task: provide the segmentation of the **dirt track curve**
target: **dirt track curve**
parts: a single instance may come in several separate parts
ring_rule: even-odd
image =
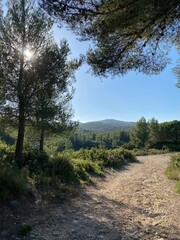
[[[167,179],[164,175],[164,171],[170,159],[170,155],[157,155],[155,156],[144,156],[138,158],[139,163],[130,164],[118,172],[110,172],[105,180],[97,180],[95,186],[88,187],[80,196],[72,200],[72,203],[65,203],[57,208],[48,212],[46,216],[37,224],[28,239],[49,240],[103,240],[136,240],[161,240],[165,239],[172,240],[176,240],[180,239],[180,195],[176,194],[174,187],[174,182]]]
[[[164,174],[165,169],[170,159],[170,155],[166,155],[146,156],[138,157],[139,163],[130,164],[120,171],[110,171],[107,175],[106,179],[101,180],[97,179],[95,186],[89,186],[77,197],[72,200],[71,203],[67,202],[54,208],[48,207],[44,210],[36,209],[37,216],[33,215],[33,231],[24,239],[45,240],[132,240],[176,240],[180,239],[180,196],[175,191],[174,182],[167,179]],[[42,215],[38,216],[38,211]]]

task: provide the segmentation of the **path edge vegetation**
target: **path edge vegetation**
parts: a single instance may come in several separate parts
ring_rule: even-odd
[[[176,186],[175,186],[177,193],[179,193],[180,195],[180,153],[177,153],[171,156],[171,160],[168,167],[167,168],[165,172],[165,174],[168,178],[168,179],[176,181]]]
[[[86,150],[82,149],[76,152],[70,151],[59,153],[55,156],[49,156],[46,152],[42,152],[37,149],[28,149],[23,151],[24,165],[20,170],[17,164],[13,157],[13,148],[2,143],[0,145],[0,166],[1,170],[0,175],[0,186],[1,190],[0,195],[0,201],[10,201],[17,199],[25,198],[29,196],[35,196],[38,191],[48,187],[49,191],[48,196],[52,200],[55,198],[60,198],[64,195],[64,191],[71,196],[71,190],[85,183],[89,183],[93,181],[92,176],[104,177],[105,176],[104,172],[105,168],[119,169],[126,164],[137,161],[136,157],[128,150],[121,149],[110,150],[98,149]]]

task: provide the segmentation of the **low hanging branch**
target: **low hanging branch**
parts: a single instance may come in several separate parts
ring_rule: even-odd
[[[177,42],[180,34],[179,26],[180,10],[180,5],[178,0],[122,0],[65,0],[59,0],[53,1],[41,0],[41,7],[58,22],[64,21],[74,33],[81,37],[81,40],[92,40],[94,44],[95,48],[90,50],[87,56],[88,62],[91,66],[94,73],[98,75],[115,74],[123,74],[130,70],[135,70],[149,74],[158,73],[169,63],[167,56],[169,45]]]

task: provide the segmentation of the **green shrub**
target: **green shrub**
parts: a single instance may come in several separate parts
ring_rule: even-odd
[[[166,148],[158,149],[153,149],[155,148],[151,149],[148,149],[147,153],[150,155],[163,154],[168,153],[171,151],[169,149],[165,147]]]
[[[109,150],[108,151],[107,159],[104,162],[104,166],[107,167],[118,168],[125,164],[129,163],[127,162],[132,162],[136,160],[136,159],[130,151],[120,148],[119,149]]]
[[[53,171],[54,175],[56,176],[64,182],[72,182],[72,181],[76,182],[80,182],[81,180],[85,181],[89,181],[91,178],[90,179],[90,174],[101,175],[103,175],[102,170],[102,166],[101,162],[97,163],[87,159],[86,160],[82,159],[75,159],[77,158],[72,159],[72,157],[70,158],[67,153],[63,154],[59,154],[57,158],[52,159]]]
[[[168,153],[171,151],[167,148],[161,149],[156,149],[152,148],[148,149],[140,149],[136,148],[132,150],[129,151],[134,155],[136,156],[140,156],[150,155],[163,154]]]
[[[68,182],[75,181],[76,179],[75,171],[73,162],[72,161],[70,158],[64,155],[59,155],[51,160],[52,162],[53,175],[56,176],[64,182]]]
[[[180,171],[180,154],[176,154],[172,156],[171,159],[171,164],[172,166]]]
[[[76,165],[75,166],[75,172],[76,178],[78,182],[84,181],[88,181],[87,182],[91,180],[90,175],[88,174],[83,166],[79,164],[78,164]]]
[[[171,157],[171,161],[168,167],[167,168],[165,173],[168,178],[174,180],[176,180],[177,181],[176,186],[177,192],[180,193],[180,154],[176,154]]]
[[[29,170],[31,174],[49,175],[50,175],[51,163],[50,163],[48,154],[46,152],[42,152],[37,149],[29,150],[24,151],[23,155],[24,159],[24,165],[28,167],[28,171]]]
[[[27,194],[27,185],[28,181],[27,180],[27,175],[23,168],[20,170],[17,166],[14,160],[14,156],[13,147],[8,146],[0,141],[0,200],[4,200],[3,201],[14,198],[18,198],[22,196]]]
[[[170,164],[167,168],[165,172],[166,175],[169,179],[174,180],[179,180],[180,178],[180,171],[176,168]]]
[[[103,167],[111,167],[115,168],[119,167],[123,164],[130,162],[135,159],[135,158],[130,151],[121,148],[113,150],[97,149],[86,150],[82,149],[76,152],[64,152],[55,156],[57,157],[50,158],[48,154],[44,152],[41,152],[37,149],[27,149],[23,151],[23,155],[24,165],[26,169],[21,169],[21,170],[17,167],[13,157],[14,153],[7,145],[0,143],[0,165],[1,169],[0,176],[0,185],[1,189],[0,194],[0,198],[6,199],[9,198],[24,195],[27,193],[27,187],[28,183],[27,179],[33,182],[31,185],[39,184],[42,185],[47,185],[55,187],[59,184],[66,183],[78,183],[84,181],[91,181],[91,175],[104,176],[103,171]]]
[[[1,164],[0,169],[1,167],[0,176],[0,198],[1,200],[5,200],[14,198],[18,198],[26,195],[28,191],[27,186],[28,180],[27,182],[27,177],[23,174],[23,170],[19,170],[16,166],[2,166]]]
[[[96,149],[94,148],[90,150],[80,149],[80,150],[73,153],[73,158],[78,159],[80,159],[87,160],[87,159],[95,162],[96,161],[104,161],[106,158],[107,160],[108,150],[100,149]]]
[[[83,168],[87,173],[92,174],[98,175],[102,176],[103,174],[102,170],[103,168],[102,163],[100,162],[94,162],[90,160],[76,159],[74,159],[73,162],[75,166],[80,168],[81,169]],[[77,168],[76,169],[77,171]]]
[[[92,174],[103,176],[103,172],[102,172],[104,167],[111,167],[116,168],[121,167],[124,163],[135,161],[136,159],[130,151],[120,148],[118,149],[111,150],[99,149],[93,149],[89,150],[81,149],[78,151],[71,153],[71,158],[73,158],[73,163],[75,167],[75,171],[76,175],[79,180],[89,181]]]
[[[14,159],[14,146],[9,146],[4,143],[0,141],[0,161],[5,161],[11,163]]]
[[[135,149],[129,151],[134,155],[137,156],[143,156],[147,155],[147,150],[143,149],[139,149],[135,148]]]
[[[128,162],[136,162],[137,160],[137,159],[134,154],[130,151],[123,149],[120,148],[118,151],[119,151],[119,154],[121,154],[127,163]]]
[[[133,143],[129,142],[130,143],[126,143],[121,146],[121,148],[129,150],[133,150],[135,147],[135,145]]]
[[[87,161],[91,161],[98,164],[101,168],[102,170],[102,166],[107,167],[112,167],[116,168],[127,162],[134,161],[135,159],[135,158],[131,152],[127,150],[120,148],[118,149],[110,150],[100,149],[96,149],[86,150],[82,149],[74,153],[73,154],[73,158],[76,159],[82,159],[87,165]],[[94,168],[91,163],[90,167]]]

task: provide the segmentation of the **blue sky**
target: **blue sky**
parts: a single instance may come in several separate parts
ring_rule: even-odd
[[[176,86],[177,80],[175,76],[172,72],[172,68],[177,65],[178,53],[176,49],[172,48],[170,55],[172,62],[165,70],[158,75],[149,76],[134,72],[131,72],[124,76],[110,77],[106,79],[101,79],[93,76],[87,72],[89,68],[87,65],[82,66],[80,70],[76,74],[77,81],[75,85],[76,89],[72,103],[75,112],[74,119],[83,122],[100,120],[105,119],[114,119],[126,121],[138,121],[143,115],[147,120],[155,117],[160,122],[175,120],[180,120],[180,109],[179,105],[180,101],[180,90]],[[91,43],[77,41],[75,36],[71,32],[64,29],[55,29],[54,33],[57,41],[64,37],[68,40],[71,50],[73,56],[77,56],[81,53],[85,53]]]

